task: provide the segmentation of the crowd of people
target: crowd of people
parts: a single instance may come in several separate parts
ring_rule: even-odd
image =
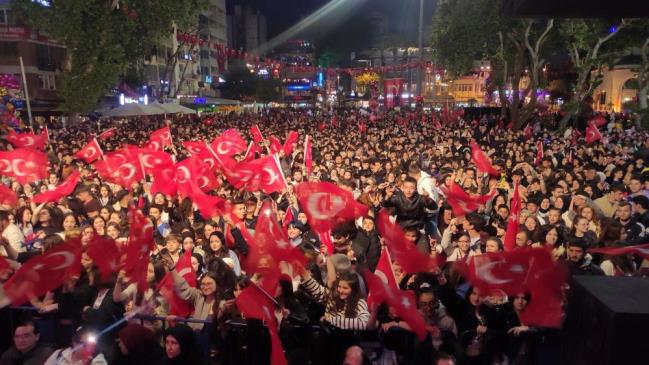
[[[0,315],[3,324],[1,364],[271,364],[271,343],[269,322],[243,316],[235,300],[242,290],[258,282],[258,273],[247,271],[246,260],[262,204],[272,200],[277,221],[284,226],[291,245],[300,249],[306,260],[305,270],[292,270],[285,265],[273,298],[283,352],[289,364],[543,364],[556,358],[561,338],[560,329],[536,327],[520,319],[531,298],[525,292],[515,296],[479,292],[453,267],[478,255],[503,251],[515,184],[522,204],[515,247],[545,247],[571,275],[645,276],[649,271],[649,262],[636,255],[604,255],[587,252],[597,247],[621,247],[649,242],[649,134],[636,128],[629,115],[606,114],[605,140],[589,144],[576,135],[578,127],[559,133],[551,115],[537,115],[522,131],[511,131],[497,114],[466,114],[439,124],[429,111],[391,111],[378,114],[348,109],[324,112],[283,109],[208,117],[178,117],[170,123],[173,145],[165,148],[178,162],[190,156],[183,141],[210,141],[226,129],[235,128],[244,136],[256,124],[264,135],[285,138],[291,130],[300,136],[290,154],[279,153],[279,161],[288,184],[284,190],[268,194],[233,188],[224,176],[218,175],[220,186],[210,193],[229,200],[235,217],[246,225],[236,225],[228,214],[204,217],[191,199],[151,192],[151,177],[129,187],[104,182],[93,166],[74,156],[91,138],[113,126],[117,133],[100,143],[104,154],[126,145],[143,145],[153,131],[165,125],[163,120],[138,118],[110,121],[89,121],[73,126],[48,125],[50,174],[46,180],[22,185],[7,175],[1,181],[17,193],[18,204],[0,209],[1,252],[11,265],[0,273],[5,283],[21,265],[70,239],[80,238],[83,245],[98,236],[117,242],[117,248],[129,245],[129,208],[142,212],[153,225],[155,248],[151,251],[144,293],[123,270],[106,279],[85,251],[81,258],[82,270],[58,288],[17,308],[5,307]],[[390,212],[416,250],[446,262],[439,268],[407,275],[395,261],[391,263],[400,289],[413,291],[417,310],[426,323],[427,336],[420,340],[388,304],[368,305],[368,287],[362,272],[375,271],[383,253],[384,239],[377,231],[376,219],[381,208]],[[353,221],[337,222],[328,238],[314,231],[293,190],[303,181],[331,182],[351,192],[358,202],[368,207],[368,214]],[[445,197],[452,182],[473,196],[493,193],[493,197],[473,212],[457,217]],[[76,170],[82,178],[72,194],[55,202],[37,204],[32,199],[37,193],[54,189]],[[167,274],[173,279],[173,288],[190,307],[189,317],[174,315],[158,287]],[[492,176],[476,168],[471,155],[471,141],[478,143],[502,175]],[[305,170],[304,136],[312,140],[313,171]],[[191,254],[192,280],[175,267],[186,253]],[[95,339],[96,334],[124,318],[124,323]],[[12,150],[11,144],[0,139],[0,150]],[[266,138],[261,144],[263,155],[269,152]],[[544,150],[538,155],[540,141]]]

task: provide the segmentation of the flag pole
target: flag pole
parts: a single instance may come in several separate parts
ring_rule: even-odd
[[[279,158],[277,154],[273,154],[273,156],[274,160],[277,165],[278,169],[279,170],[286,187],[288,190],[288,185],[287,180],[283,171],[281,165]]]
[[[30,100],[28,88],[25,71],[22,56],[19,57],[20,66],[22,77],[25,94],[25,97],[27,108],[29,125],[32,130],[32,132],[34,131],[33,126],[33,122],[31,110]]]

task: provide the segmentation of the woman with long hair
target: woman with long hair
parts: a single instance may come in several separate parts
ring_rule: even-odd
[[[229,258],[232,262],[234,271],[237,276],[241,274],[241,268],[239,260],[235,252],[229,249],[225,243],[225,237],[221,232],[217,231],[213,231],[209,236],[209,242],[204,246],[204,250],[206,254],[206,266],[210,266],[212,259],[216,257],[223,259]]]

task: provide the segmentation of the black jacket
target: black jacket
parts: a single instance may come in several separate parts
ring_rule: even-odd
[[[378,234],[375,229],[369,232],[363,230],[359,230],[357,235],[365,238],[364,242],[368,242],[367,243],[366,247],[358,247],[358,249],[362,250],[365,258],[367,267],[370,271],[374,272],[380,258],[381,252],[381,247],[380,240]],[[357,247],[353,247],[354,251],[356,252]]]
[[[393,195],[383,203],[384,207],[390,208],[394,208],[394,212],[397,217],[397,222],[403,227],[415,226],[420,229],[423,227],[427,217],[426,209],[431,210],[437,210],[437,205],[434,200],[429,197],[422,196],[415,192],[411,199],[407,199],[401,191],[395,191],[394,195]]]

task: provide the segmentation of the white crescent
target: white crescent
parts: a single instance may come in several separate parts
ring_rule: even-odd
[[[160,145],[159,145],[158,141],[150,141],[148,147],[154,150],[158,150],[160,149]]]
[[[201,176],[198,181],[198,186],[201,190],[209,186],[210,181],[208,177],[204,176]]]
[[[64,258],[64,260],[60,265],[53,267],[50,268],[50,270],[58,270],[70,267],[74,263],[75,259],[75,255],[69,252],[55,252],[57,253],[52,253],[48,255],[49,257],[47,258],[51,258],[55,256],[60,256]]]
[[[308,197],[307,202],[308,211],[312,214],[312,218],[320,220],[325,220],[329,219],[334,216],[344,208],[345,203],[341,198],[336,196],[332,200],[329,194],[321,192],[314,192]],[[323,213],[321,206],[323,202],[326,203],[331,203],[330,210],[329,208],[330,213]]]
[[[222,141],[217,144],[216,152],[221,155],[226,155],[230,153],[232,147],[232,143],[228,141]],[[225,145],[225,147],[222,146]]]
[[[185,166],[181,166],[177,168],[178,172],[180,172],[182,173],[177,175],[179,184],[180,183],[183,183],[187,181],[187,180],[191,178],[191,175],[189,169]]]
[[[8,173],[12,171],[12,166],[11,161],[10,161],[7,159],[0,159],[0,166],[2,166],[2,168],[0,171],[2,173]],[[3,164],[5,165],[2,165]]]
[[[158,165],[162,162],[160,159],[149,154],[142,154],[142,162],[145,168],[153,168]],[[153,162],[150,161],[150,159],[153,159]]]
[[[263,178],[262,181],[263,181],[265,185],[271,185],[275,183],[278,179],[277,175],[274,170],[268,167],[266,167],[261,171],[265,172],[268,176]]]
[[[24,165],[26,161],[22,159],[16,159],[12,161],[11,162],[12,169],[15,175],[20,177],[25,176],[29,173],[24,171],[20,170],[21,163]]]
[[[29,136],[25,136],[23,137],[24,143],[22,144],[26,147],[29,147],[34,145],[34,141],[33,137]]]
[[[121,170],[121,169],[125,168],[129,171],[128,172],[127,174],[120,174],[122,175],[122,179],[127,180],[128,180],[132,179],[136,172],[136,169],[134,165],[130,163],[129,163],[121,165],[120,168],[120,172]]]
[[[97,149],[93,146],[89,146],[86,150],[84,154],[84,157],[87,159],[93,158],[96,154],[97,153]]]
[[[374,274],[381,279],[382,282],[386,285],[388,284],[388,280],[386,274],[379,270],[375,270]]]
[[[214,168],[215,163],[214,159],[210,157],[206,157],[203,161],[208,167],[210,170]]]
[[[492,272],[492,268],[497,265],[505,262],[504,260],[481,263],[474,258],[475,272],[477,276],[489,284],[494,285],[499,285],[511,282],[513,279],[501,279],[494,276]]]

